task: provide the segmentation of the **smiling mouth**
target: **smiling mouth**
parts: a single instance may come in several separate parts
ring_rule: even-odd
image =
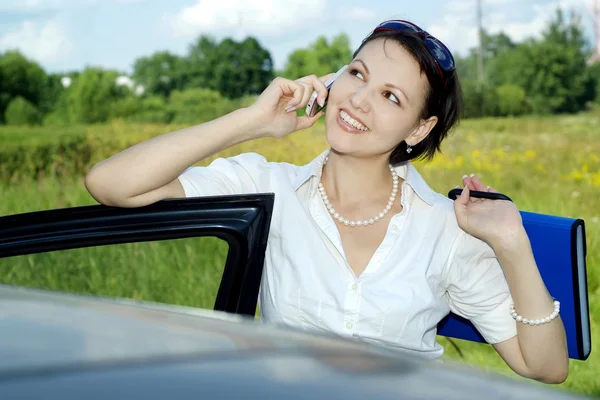
[[[343,124],[347,125],[348,127],[358,131],[365,132],[369,131],[369,128],[349,115],[346,111],[342,110],[339,111],[339,116]]]

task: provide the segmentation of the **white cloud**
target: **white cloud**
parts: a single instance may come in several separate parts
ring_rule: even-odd
[[[342,20],[349,22],[366,22],[375,19],[376,13],[372,10],[364,8],[358,7],[353,7],[348,9],[346,8],[343,9],[341,14]]]
[[[325,0],[216,0],[199,0],[196,4],[184,8],[174,15],[169,15],[165,17],[172,31],[175,36],[194,36],[202,33],[218,31],[241,31],[245,34],[263,35],[277,35],[294,30],[305,28],[321,19],[325,9]]]
[[[36,9],[45,8],[58,8],[63,6],[64,0],[22,0],[18,1],[6,0],[0,0],[0,11],[20,11]]]
[[[18,1],[14,0],[0,0],[0,11],[28,11],[44,9],[45,10],[60,10],[78,8],[85,8],[86,5],[102,3],[103,4],[109,3],[122,4],[137,4],[146,2],[146,0],[75,0],[22,0]]]
[[[0,49],[4,50],[17,49],[26,55],[40,62],[54,62],[65,58],[69,56],[73,47],[62,25],[56,19],[43,24],[39,24],[31,21],[24,21],[18,30],[7,33],[0,38]]]
[[[483,4],[496,6],[500,5],[501,6],[513,3],[517,3],[519,1],[517,0],[485,0],[485,3]]]
[[[452,0],[445,5],[442,13],[443,17],[439,19],[434,23],[428,26],[423,26],[427,31],[438,38],[448,46],[453,53],[462,54],[477,44],[476,11],[476,2],[467,0]]]

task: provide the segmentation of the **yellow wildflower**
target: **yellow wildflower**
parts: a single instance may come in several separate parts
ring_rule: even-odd
[[[502,148],[496,148],[491,151],[492,157],[498,160],[502,160],[501,161],[506,159],[507,155],[506,151]]]
[[[586,174],[589,172],[589,167],[588,165],[584,163],[582,167],[582,171],[585,175]]]
[[[591,183],[595,186],[600,187],[600,171],[595,173],[591,176]]]
[[[574,181],[579,182],[584,180],[584,176],[581,172],[577,170],[573,170],[571,173],[571,176],[570,176]]]

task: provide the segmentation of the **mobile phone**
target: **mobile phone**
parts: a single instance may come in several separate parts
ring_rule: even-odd
[[[488,199],[497,200],[507,200],[512,202],[511,198],[501,193],[486,192],[480,191],[475,191],[471,190],[470,195],[471,197]],[[454,188],[448,193],[448,197],[454,201],[462,193],[462,189],[458,188]]]
[[[320,111],[326,107],[327,103],[327,97],[322,108],[317,101],[318,93],[314,90],[307,104],[306,109],[306,115],[311,117],[315,115]],[[335,81],[346,69],[349,65],[345,65],[337,71],[330,79],[325,82],[325,85],[328,91],[329,91],[331,87]]]

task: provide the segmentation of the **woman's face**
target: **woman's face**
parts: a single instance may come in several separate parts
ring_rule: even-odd
[[[436,116],[423,121],[420,117],[429,85],[425,74],[421,72],[420,65],[401,45],[392,40],[377,39],[366,44],[344,72],[333,85],[329,95],[326,116],[327,139],[333,149],[341,153],[364,157],[383,155],[389,155],[398,144],[404,140],[410,145],[415,145],[426,137],[437,121]]]

